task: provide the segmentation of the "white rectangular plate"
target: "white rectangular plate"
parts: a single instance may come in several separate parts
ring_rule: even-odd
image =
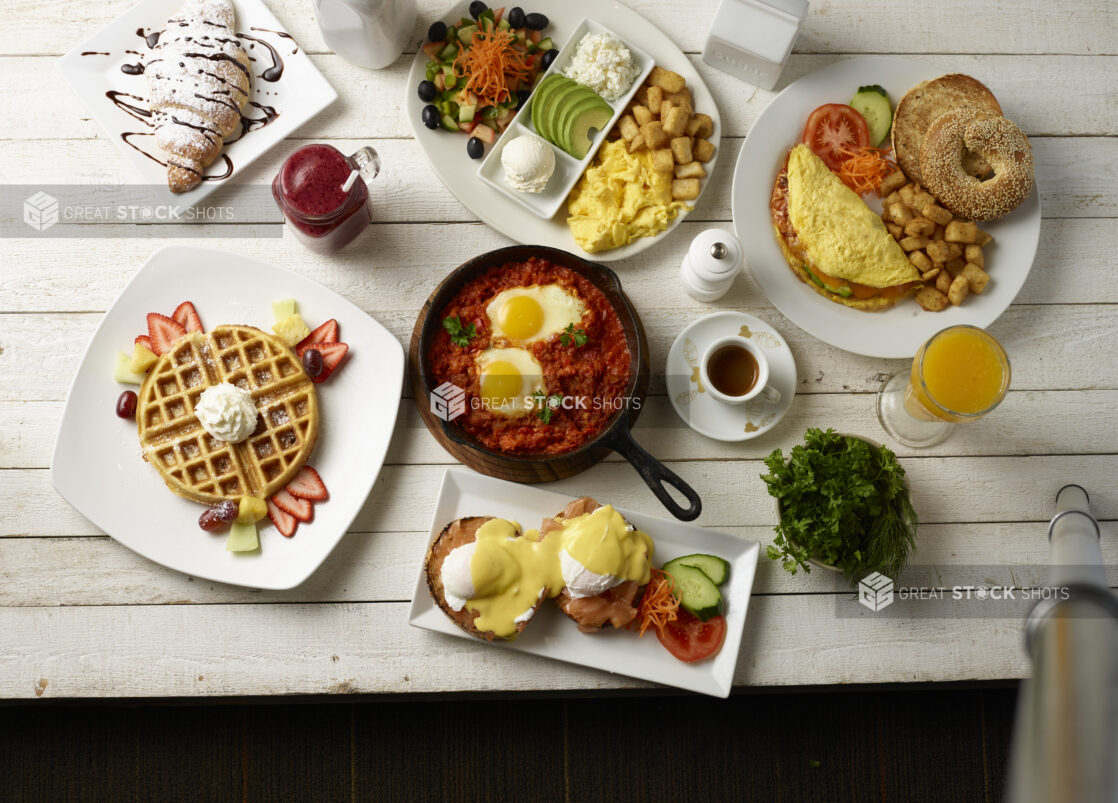
[[[546,601],[522,635],[512,642],[494,641],[493,646],[564,661],[724,698],[730,693],[759,552],[759,543],[705,528],[619,508],[625,518],[652,537],[655,544],[654,565],[660,565],[675,557],[698,552],[721,556],[731,563],[730,577],[722,587],[727,633],[722,650],[712,659],[688,664],[675,659],[659,642],[652,632],[639,639],[633,631],[608,629],[596,634],[585,634],[552,603]],[[515,484],[459,469],[447,469],[435,510],[427,548],[448,523],[460,517],[491,515],[518,521],[525,529],[538,528],[543,518],[557,514],[573,499],[535,486]],[[477,638],[461,630],[432,600],[421,564],[409,617],[410,625],[479,642]]]
[[[564,74],[573,59],[577,46],[585,35],[608,33],[618,38],[628,47],[639,70],[630,87],[624,94],[614,101],[606,101],[613,109],[613,114],[607,125],[595,134],[589,151],[582,160],[578,160],[542,136],[531,122],[531,108],[536,94],[534,90],[526,103],[489,153],[478,170],[478,177],[514,200],[542,219],[547,220],[556,214],[604,141],[606,133],[611,130],[654,66],[653,58],[619,35],[593,20],[584,18],[568,39],[544,77],[553,74]],[[521,135],[538,136],[555,153],[556,169],[544,190],[538,194],[516,191],[506,180],[501,162],[501,154],[506,144]]]
[[[183,4],[183,0],[144,0],[58,60],[59,69],[111,141],[131,163],[144,183],[166,188],[166,169],[122,140],[121,133],[153,130],[115,105],[105,93],[111,89],[143,98],[128,101],[146,109],[148,93],[145,75],[124,75],[120,66],[135,63],[150,52],[137,30],[160,31]],[[253,61],[253,101],[274,108],[280,115],[271,123],[227,145],[223,152],[233,164],[232,176],[221,180],[207,180],[188,192],[177,196],[166,189],[166,202],[199,204],[213,191],[228,183],[243,169],[337,99],[337,94],[305,54],[291,39],[278,36],[285,31],[261,0],[234,0],[236,31],[261,38],[276,48],[285,65],[281,78],[271,83],[259,77],[272,63],[265,47],[248,39],[242,42]],[[222,175],[227,167],[220,156],[207,170],[208,175]],[[160,155],[151,136],[137,138],[147,152]],[[260,119],[261,111],[249,105],[245,115]],[[138,51],[142,55],[128,54],[127,50]],[[106,53],[110,55],[81,55]]]
[[[296,273],[250,258],[209,249],[168,246],[152,255],[108,310],[87,348],[68,394],[51,462],[52,482],[61,495],[89,520],[119,542],[151,560],[195,577],[263,589],[288,589],[301,583],[321,564],[348,529],[367,498],[382,465],[395,425],[404,369],[403,349],[394,336],[359,308],[332,291]],[[173,494],[141,455],[135,422],[115,417],[115,400],[128,386],[118,384],[111,375],[116,351],[131,351],[134,336],[145,332],[148,311],[169,315],[181,301],[192,300],[207,330],[221,324],[243,323],[270,331],[273,321],[270,301],[294,297],[304,318],[312,327],[334,317],[339,321],[341,338],[351,346],[345,362],[318,390],[321,432],[308,464],[316,468],[330,492],[329,500],[315,505],[313,522],[300,525],[293,538],[283,538],[266,518],[260,524],[261,551],[243,555],[225,551],[225,533],[207,534],[196,523],[204,507]]]

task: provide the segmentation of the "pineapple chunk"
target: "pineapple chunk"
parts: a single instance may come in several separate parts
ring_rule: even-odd
[[[297,312],[295,299],[283,299],[281,300],[273,301],[271,305],[275,323],[279,322],[295,314]]]
[[[238,512],[236,519],[237,523],[248,524],[252,524],[264,518],[267,514],[267,506],[264,500],[250,495],[240,496]]]
[[[129,365],[130,371],[136,374],[145,374],[158,359],[155,354],[141,343],[135,343],[133,353]]]
[[[226,542],[226,550],[230,552],[251,552],[259,549],[260,545],[257,530],[255,523],[242,523],[238,521],[233,521]]]
[[[131,357],[124,352],[118,351],[116,357],[113,376],[116,381],[125,384],[130,384],[141,385],[145,377],[141,374],[137,374],[130,369]]]
[[[273,331],[289,345],[293,347],[311,333],[310,329],[298,313],[294,313],[281,320],[273,325]]]

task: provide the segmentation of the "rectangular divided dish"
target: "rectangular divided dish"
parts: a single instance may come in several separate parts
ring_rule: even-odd
[[[537,133],[531,121],[531,111],[536,95],[535,90],[492,148],[478,169],[477,174],[482,181],[505,194],[542,219],[549,220],[556,214],[604,141],[606,133],[615,125],[634,95],[652,70],[655,62],[649,55],[615,32],[588,18],[583,18],[562,47],[550,68],[544,73],[537,87],[552,73],[564,73],[573,58],[576,47],[585,35],[608,33],[620,39],[630,51],[639,71],[628,91],[615,101],[605,101],[613,110],[613,114],[606,126],[594,135],[590,148],[584,159],[578,160]],[[501,161],[501,154],[506,143],[519,136],[527,134],[539,138],[554,152],[556,164],[554,172],[545,189],[539,193],[519,192],[506,182]]]

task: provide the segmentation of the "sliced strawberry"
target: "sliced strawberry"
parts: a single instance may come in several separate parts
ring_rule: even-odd
[[[188,332],[203,332],[204,330],[199,316],[193,304],[189,301],[185,301],[176,308],[172,315],[172,319],[183,325]]]
[[[319,501],[326,500],[328,496],[327,488],[316,470],[305,465],[287,486],[285,490],[291,495],[304,500]]]
[[[313,330],[313,331],[297,344],[296,350],[300,357],[304,349],[311,344],[322,343],[334,343],[338,342],[339,334],[339,326],[336,319],[330,319]]]
[[[134,339],[134,344],[141,344],[150,351],[155,353],[151,339],[148,335],[139,335]]]
[[[313,519],[313,503],[307,499],[295,497],[286,490],[282,490],[273,495],[272,500],[279,509],[293,516],[302,522],[307,523]]]
[[[158,313],[148,313],[147,321],[152,350],[156,355],[161,355],[169,351],[175,341],[186,334],[186,328],[179,322]]]
[[[284,536],[289,538],[293,536],[298,526],[298,520],[292,515],[279,508],[272,499],[268,499],[267,504],[268,516],[279,532]]]
[[[324,383],[340,365],[348,352],[348,345],[344,343],[311,343],[303,351],[313,348],[319,351],[323,359],[324,367],[320,374],[312,379],[316,383]],[[299,356],[303,356],[300,351]]]

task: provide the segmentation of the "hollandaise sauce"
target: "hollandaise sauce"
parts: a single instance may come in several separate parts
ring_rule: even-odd
[[[565,586],[560,557],[564,551],[587,571],[623,582],[633,580],[643,585],[649,582],[653,544],[648,534],[629,528],[621,515],[611,506],[602,506],[587,514],[559,522],[561,527],[544,535],[532,529],[520,536],[519,524],[501,519],[490,520],[479,528],[470,564],[473,593],[466,601],[466,608],[478,615],[473,625],[482,632],[492,631],[500,638],[513,638],[517,633],[517,625],[525,620],[542,598],[558,596]]]

